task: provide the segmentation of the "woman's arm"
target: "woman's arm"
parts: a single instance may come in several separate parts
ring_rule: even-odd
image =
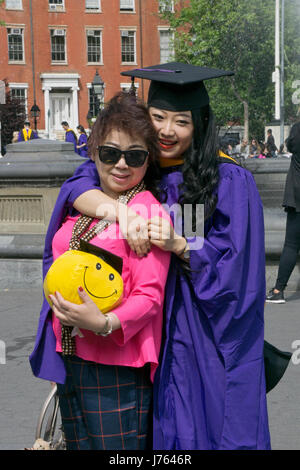
[[[92,189],[82,194],[75,200],[73,205],[79,212],[92,217],[103,218],[112,222],[118,222],[120,226],[123,235],[127,240],[130,247],[138,256],[144,256],[149,252],[151,248],[148,236],[148,228],[147,221],[127,206],[118,202],[117,200],[111,198],[100,190]]]
[[[101,312],[97,306],[84,290],[81,286],[78,289],[78,293],[83,302],[82,304],[75,304],[65,300],[59,292],[49,296],[53,304],[52,309],[54,313],[63,325],[76,327],[92,331],[101,334],[106,329],[106,316]],[[111,326],[113,331],[120,328],[121,324],[117,316],[112,312],[108,315],[110,315]]]

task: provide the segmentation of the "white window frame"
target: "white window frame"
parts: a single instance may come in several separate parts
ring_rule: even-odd
[[[120,0],[120,13],[135,13],[135,0]]]
[[[137,63],[137,56],[136,37],[136,28],[125,27],[121,27],[123,28],[120,28],[120,32],[121,52],[121,64],[128,65],[136,65]],[[122,60],[123,52],[123,46],[122,37],[126,37],[126,32],[129,33],[135,33],[131,36],[135,39],[133,39],[134,43],[134,60],[132,61],[124,61]]]
[[[160,56],[160,63],[166,63],[171,61],[174,60],[175,53],[174,48],[173,46],[172,50],[169,46],[169,56],[164,59],[162,56],[162,49],[161,44],[162,46],[162,40],[161,42],[162,34],[160,33],[169,33],[169,44],[170,46],[170,42],[174,41],[174,31],[172,31],[169,27],[165,27],[161,26],[162,27],[158,27],[159,38]]]
[[[103,65],[103,45],[102,28],[90,27],[86,27],[86,42],[87,60],[87,64],[89,65],[98,64]],[[88,41],[89,31],[94,31],[92,32],[99,31],[100,33],[100,61],[98,62],[89,62],[88,59]]]
[[[101,9],[101,0],[93,0],[95,1],[99,4],[98,5],[97,7],[87,7],[87,4],[88,0],[85,0],[85,12],[90,13],[99,12],[103,11]]]
[[[168,11],[173,13],[174,11],[174,0],[159,0],[159,11],[162,12]]]
[[[128,82],[124,82],[120,83],[120,89],[124,92],[129,92],[130,89],[132,84]],[[134,83],[134,84],[136,91],[136,96],[138,95],[139,83]]]
[[[13,89],[20,89],[24,90],[25,108],[25,112],[26,118],[28,115],[28,83],[15,83],[9,82],[9,88],[11,93]],[[11,95],[12,97],[12,92]]]
[[[9,6],[8,4],[9,0],[5,0],[5,6],[6,10],[23,10],[23,5],[22,0],[12,0],[14,1],[18,1],[19,5],[20,6]]]
[[[54,65],[61,65],[59,64],[65,65],[68,63],[67,58],[67,31],[65,27],[57,26],[59,27],[51,27],[50,30],[50,46],[51,60],[51,64]],[[53,52],[52,47],[52,37],[54,36],[58,36],[62,37],[62,35],[65,39],[64,43],[64,47],[65,59],[63,60],[53,60],[52,57]],[[59,31],[64,31],[64,34],[53,34],[53,32],[57,32],[56,33]]]
[[[60,1],[58,0],[54,0],[53,3],[50,3],[50,0],[48,0],[48,11],[51,12],[56,12],[54,13],[61,12],[65,12],[65,0]]]
[[[11,64],[25,64],[25,52],[24,39],[24,35],[25,25],[6,25],[7,35],[8,55],[8,63]],[[9,58],[9,36],[14,34],[13,33],[8,31],[10,30],[21,30],[20,37],[21,35],[22,41],[22,52],[23,58],[20,60],[13,60]]]

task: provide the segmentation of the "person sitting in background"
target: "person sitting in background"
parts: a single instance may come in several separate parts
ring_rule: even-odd
[[[267,155],[267,150],[265,144],[261,144],[260,147],[260,151],[258,157],[260,159],[265,159]]]
[[[259,145],[256,139],[252,139],[249,149],[249,158],[258,158],[259,154],[261,153],[260,150]]]
[[[78,124],[77,129],[79,133],[79,137],[77,145],[77,150],[79,155],[83,157],[88,158],[87,136],[87,135],[83,126]]]
[[[71,128],[70,130],[68,122],[64,121],[63,120],[61,124],[65,132],[65,141],[73,143],[75,152],[78,153],[77,144],[77,138],[75,133]]]
[[[26,141],[38,138],[36,131],[33,131],[30,126],[30,122],[25,120],[23,129],[19,131],[18,138],[18,142]]]
[[[249,148],[248,141],[244,139],[242,142],[241,147],[241,156],[245,157],[243,158],[248,158],[249,154]]]

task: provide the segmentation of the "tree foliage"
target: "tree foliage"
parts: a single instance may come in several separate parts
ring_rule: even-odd
[[[263,139],[265,124],[274,118],[274,85],[271,80],[274,69],[275,31],[275,0],[175,0],[175,12],[166,11],[162,13],[164,18],[168,20],[171,28],[175,31],[174,47],[176,60],[190,63],[196,65],[232,70],[236,75],[206,82],[210,95],[213,108],[219,125],[224,125],[229,121],[239,121],[244,124],[249,110],[249,129],[252,136]],[[285,89],[286,115],[290,122],[296,119],[297,106],[292,103],[293,84],[296,79],[300,79],[299,43],[300,37],[300,0],[290,0],[285,2],[285,58],[286,62],[285,73]]]
[[[15,131],[20,130],[23,126],[26,115],[25,114],[25,108],[23,104],[17,99],[12,98],[6,80],[4,80],[7,88],[6,93],[6,103],[0,106],[1,135],[1,143],[3,147],[4,147],[12,141],[13,133]]]

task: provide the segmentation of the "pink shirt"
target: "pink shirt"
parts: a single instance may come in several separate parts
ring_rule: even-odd
[[[122,326],[107,337],[96,336],[93,332],[82,329],[83,339],[76,335],[76,355],[84,359],[103,364],[137,367],[141,367],[147,363],[151,363],[151,380],[153,381],[154,373],[158,364],[158,359],[161,342],[164,294],[164,290],[170,262],[170,254],[152,245],[151,252],[145,257],[139,258],[130,248],[127,242],[122,236],[117,223],[113,223],[109,227],[94,238],[90,242],[123,258],[123,266],[122,277],[124,285],[124,291],[122,303],[112,310],[118,317]],[[159,215],[169,220],[169,217],[155,198],[148,190],[134,197],[128,205],[136,212],[146,219]],[[52,245],[54,260],[68,249],[73,227],[78,218],[68,216],[54,237]],[[56,350],[61,353],[61,326],[59,321],[53,313],[53,327],[56,338]],[[97,223],[99,219],[95,219],[90,227]]]

